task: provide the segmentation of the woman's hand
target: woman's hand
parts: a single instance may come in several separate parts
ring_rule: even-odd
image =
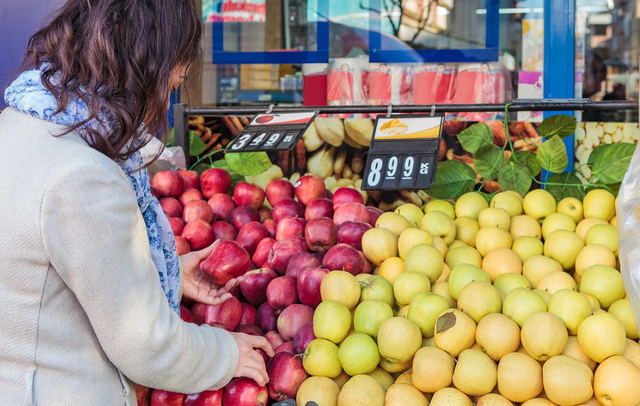
[[[237,369],[234,377],[246,377],[252,379],[261,386],[266,385],[269,381],[269,377],[267,373],[263,357],[255,349],[262,349],[269,357],[273,357],[274,352],[270,344],[264,337],[248,335],[241,333],[231,333],[239,348],[239,360]]]
[[[223,288],[212,282],[200,269],[200,264],[208,257],[219,241],[217,241],[203,250],[191,252],[181,256],[180,259],[184,273],[183,278],[183,296],[189,299],[209,305],[217,305],[223,303],[233,296],[228,292],[242,282],[242,278],[231,279]]]

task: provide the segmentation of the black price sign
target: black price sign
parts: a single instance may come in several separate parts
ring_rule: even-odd
[[[412,115],[406,116],[377,117],[375,128],[364,174],[362,190],[412,190],[428,189],[434,181],[438,159],[442,127],[444,119],[443,115],[431,116],[421,116]]]
[[[227,150],[231,152],[243,152],[291,150],[295,146],[317,114],[316,110],[311,112],[260,114],[256,116],[237,138],[233,140]]]

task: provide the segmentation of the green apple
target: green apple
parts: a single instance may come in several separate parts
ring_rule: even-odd
[[[330,300],[328,301],[323,301],[315,310],[313,318],[313,325],[314,335],[318,338],[323,338],[338,344],[342,342],[348,334],[351,327],[351,313],[345,305],[336,301]]]
[[[422,292],[429,292],[431,288],[430,280],[426,274],[418,272],[406,272],[399,275],[396,279],[393,286],[394,288],[394,293],[397,303],[401,306],[408,305],[415,294]]]
[[[491,283],[491,280],[488,274],[479,267],[469,264],[461,264],[453,268],[449,277],[448,286],[448,292],[452,299],[457,300],[462,289],[471,282],[480,281]]]
[[[523,263],[529,258],[535,255],[542,255],[544,251],[544,246],[541,240],[534,237],[528,236],[521,236],[514,240],[512,247],[512,249],[519,257],[522,263]]]
[[[532,288],[537,288],[538,284],[543,277],[553,272],[563,271],[562,265],[561,265],[555,260],[543,255],[533,255],[523,263],[523,275],[530,281]]]
[[[485,209],[489,206],[487,201],[485,197],[480,194],[476,192],[468,192],[459,197],[455,205],[455,213],[457,218],[465,216],[473,218],[478,219],[480,212]]]
[[[598,218],[608,222],[615,216],[616,207],[615,204],[615,198],[609,191],[602,189],[596,189],[587,193],[583,201],[584,218]]]
[[[507,211],[501,208],[494,208],[490,207],[481,211],[479,215],[478,221],[481,228],[486,227],[496,227],[507,231],[509,230],[510,222],[511,217]]]
[[[432,211],[425,214],[420,224],[420,228],[435,237],[439,237],[443,238],[447,245],[451,244],[455,238],[456,234],[456,227],[453,219],[448,215],[440,211]]]
[[[629,299],[620,299],[612,304],[609,308],[608,312],[618,317],[622,322],[624,324],[627,338],[633,340],[638,340],[639,336],[638,328],[636,323],[634,317],[630,303]]]
[[[342,371],[342,367],[338,355],[339,349],[337,345],[330,341],[323,339],[314,339],[308,344],[303,357],[303,367],[309,375],[326,377],[331,379],[338,377]]]
[[[450,307],[449,302],[444,298],[436,294],[426,292],[422,292],[415,295],[412,299],[409,308],[407,319],[411,321],[419,327],[423,337],[430,337],[434,335],[435,322],[440,313]]]
[[[574,267],[578,255],[584,246],[584,242],[575,232],[560,229],[551,233],[545,241],[544,246],[544,255],[553,259],[562,265],[564,270],[568,270]]]
[[[524,214],[534,217],[537,221],[543,219],[551,214],[556,212],[556,202],[553,196],[547,191],[543,189],[536,189],[526,194],[523,201]]]
[[[487,282],[479,281],[475,281],[465,286],[460,293],[457,303],[458,308],[474,320],[478,324],[482,318],[491,313],[500,313],[502,308],[502,300],[501,295],[497,288]]]
[[[395,300],[393,292],[393,285],[387,280],[384,277],[375,275],[369,275],[360,282],[361,291],[360,302],[363,302],[369,300],[379,300],[384,302],[391,306],[394,304]]]
[[[432,211],[439,211],[443,212],[449,216],[454,219],[456,218],[454,207],[451,203],[445,200],[433,199],[425,205],[424,210],[425,214]]]
[[[615,302],[625,297],[625,289],[623,279],[619,271],[611,267],[600,265],[593,265],[584,271],[580,284],[580,292],[590,294],[597,298],[603,309],[607,309]]]
[[[416,352],[420,349],[422,342],[422,335],[420,329],[412,322],[407,319],[399,317],[394,317],[384,321],[381,326],[378,335],[378,347],[381,355],[386,359],[394,363],[404,363],[410,361]]]
[[[383,321],[394,316],[393,311],[390,305],[379,300],[367,300],[358,305],[355,311],[353,319],[354,328],[357,333],[365,333],[375,338],[377,336],[379,328]]]
[[[394,212],[395,213],[402,216],[410,223],[411,227],[418,227],[424,214],[420,207],[410,203],[405,203],[398,207]]]
[[[344,340],[340,345],[338,353],[338,357],[343,368],[346,373],[352,376],[360,374],[368,374],[375,370],[380,360],[380,355],[376,343],[369,335],[361,333],[355,333]]]
[[[495,208],[500,208],[506,210],[511,217],[522,214],[523,210],[522,202],[521,198],[511,193],[505,192],[500,192],[493,196],[490,203],[490,207]]]
[[[573,197],[566,197],[559,202],[557,206],[557,212],[567,215],[573,219],[576,224],[577,224],[584,219],[583,210],[583,206],[582,202],[578,199]]]
[[[400,258],[405,259],[408,251],[414,246],[420,244],[426,244],[433,245],[433,237],[427,232],[423,230],[416,228],[408,228],[403,231],[398,239],[398,250]]]
[[[552,213],[543,220],[542,227],[542,234],[544,239],[546,240],[550,234],[554,231],[561,229],[571,231],[575,231],[576,227],[576,223],[572,218],[567,215],[560,213]]]
[[[463,264],[471,264],[476,266],[481,267],[482,263],[482,257],[478,251],[475,248],[467,246],[460,246],[452,249],[453,244],[449,250],[447,254],[445,259],[445,263],[452,269],[458,265]]]
[[[596,224],[589,228],[585,236],[585,241],[586,245],[600,244],[606,247],[617,256],[618,249],[618,237],[617,228],[609,224]]]
[[[505,297],[503,301],[502,313],[510,318],[514,321],[521,327],[527,317],[532,314],[539,312],[547,312],[547,305],[544,299],[537,293],[529,289],[523,288],[516,288]]]
[[[413,246],[406,254],[404,265],[405,267],[405,272],[419,272],[425,274],[429,279],[432,284],[436,282],[442,273],[443,269],[444,261],[440,251],[431,245],[423,244],[418,244],[420,245]]]
[[[390,231],[397,237],[407,228],[411,227],[410,222],[404,217],[398,214],[391,212],[386,212],[379,216],[374,227],[386,229]]]
[[[522,275],[514,273],[507,273],[500,275],[495,279],[494,284],[495,288],[499,291],[503,298],[504,297],[513,290],[517,288],[522,288],[531,289],[531,285],[527,278]]]
[[[579,326],[592,312],[591,304],[587,297],[581,293],[566,289],[561,289],[554,293],[551,297],[548,307],[548,312],[554,314],[563,321],[570,334],[576,336]]]
[[[471,247],[476,247],[476,237],[478,232],[480,228],[478,220],[470,217],[460,217],[456,218],[454,222],[456,227],[456,238]]]

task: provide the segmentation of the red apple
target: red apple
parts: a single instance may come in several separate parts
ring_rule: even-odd
[[[340,270],[348,272],[354,275],[360,274],[364,270],[365,264],[363,257],[358,250],[346,244],[338,244],[328,250],[323,259],[322,267],[331,270]]]
[[[175,217],[169,217],[168,220],[174,236],[181,236],[184,229],[184,222],[181,218]]]
[[[287,341],[282,344],[276,348],[274,350],[274,356],[279,353],[284,352],[295,355],[293,343],[292,341]]]
[[[187,396],[184,402],[184,406],[222,406],[223,389],[219,389],[215,391],[204,391],[196,394],[192,394]]]
[[[373,227],[368,223],[360,222],[346,221],[338,226],[338,242],[350,245],[356,249],[361,250],[362,248],[361,242],[363,234]]]
[[[325,252],[337,243],[337,235],[338,229],[334,221],[328,218],[318,218],[309,221],[305,228],[305,238],[307,245],[312,251],[319,252]]]
[[[172,171],[161,171],[154,176],[152,180],[151,185],[161,196],[172,197],[178,197],[183,191],[184,185],[184,181],[180,174],[176,172]]]
[[[254,307],[246,303],[242,303],[242,317],[240,323],[242,325],[254,325],[256,321],[257,311]]]
[[[240,288],[243,295],[248,302],[254,305],[261,305],[267,301],[266,291],[270,282],[277,277],[276,273],[272,270],[268,268],[263,268],[255,271],[251,271],[245,274],[245,279],[240,283]]]
[[[298,390],[300,386],[308,376],[303,367],[301,358],[286,352],[281,352],[273,357],[268,366],[268,374],[270,378],[269,389],[269,394],[271,398],[277,401],[285,400],[290,398],[295,399]]]
[[[272,219],[272,210],[269,208],[263,205],[258,211],[260,216],[260,221],[261,223],[265,221],[265,220]]]
[[[295,336],[302,327],[313,320],[314,310],[312,307],[302,304],[292,304],[284,309],[279,316],[277,323],[278,331],[285,340],[293,340]]]
[[[234,241],[222,241],[215,247],[207,259],[201,263],[201,270],[212,278],[213,282],[220,286],[224,286],[229,280],[243,275],[250,270],[251,263],[249,254],[241,245]]]
[[[332,218],[334,213],[333,207],[333,203],[329,199],[321,198],[313,199],[307,206],[305,210],[305,220],[311,220],[317,218],[323,217]]]
[[[256,319],[256,325],[264,332],[277,331],[277,319],[280,312],[276,310],[269,306],[268,302],[264,302],[258,309]]]
[[[136,392],[137,406],[150,406],[150,401],[151,389],[147,387],[140,385],[136,385]]]
[[[271,182],[266,186],[265,190],[266,196],[271,206],[273,207],[282,200],[287,198],[292,199],[294,196],[294,188],[292,184],[288,181],[283,179],[279,179]]]
[[[369,212],[363,204],[351,202],[342,204],[335,209],[333,219],[336,224],[339,225],[346,221],[352,221],[369,223],[370,219]]]
[[[227,221],[232,211],[235,207],[235,205],[231,197],[223,193],[219,193],[209,198],[208,203],[212,210],[214,220],[220,220]]]
[[[242,333],[255,336],[263,336],[264,334],[260,328],[253,324],[241,324],[236,328],[235,332]]]
[[[358,251],[363,259],[365,264],[363,269],[361,273],[364,274],[371,274],[373,271],[373,267],[372,263],[368,260],[362,251]]]
[[[270,234],[271,238],[275,238],[276,232],[276,224],[274,220],[272,219],[267,219],[262,222],[265,227],[266,227]]]
[[[199,176],[197,172],[192,170],[179,170],[178,172],[183,179],[184,183],[184,189],[185,191],[189,189],[195,189],[200,190],[200,181]]]
[[[305,210],[304,206],[298,202],[294,200],[289,198],[285,198],[273,206],[272,215],[273,220],[277,224],[281,220],[285,218],[304,218]]]
[[[205,248],[212,244],[215,240],[215,233],[211,226],[206,222],[202,220],[194,220],[185,225],[182,235],[189,243],[192,250],[197,251]]]
[[[152,195],[156,197],[158,199],[162,198],[162,197],[158,191],[158,190],[153,187],[150,187],[150,191]]]
[[[293,342],[295,354],[303,354],[305,351],[308,344],[316,338],[313,331],[313,322],[309,322],[300,329],[294,338]]]
[[[360,192],[355,189],[343,187],[339,187],[335,192],[332,199],[334,211],[341,204],[349,203],[353,202],[363,204],[364,206],[364,200]]]
[[[271,281],[268,286],[266,292],[267,296],[267,300],[270,306],[275,309],[282,309],[292,304],[296,303],[298,299],[296,287],[296,281],[292,278],[285,276],[281,276]]]
[[[198,189],[192,188],[190,189],[186,189],[178,198],[179,202],[184,206],[189,202],[193,200],[198,200],[203,201],[203,197],[201,193]]]
[[[182,217],[183,208],[179,201],[172,197],[164,197],[159,200],[161,207],[163,211],[167,217]]]
[[[245,225],[251,222],[260,222],[260,216],[258,212],[254,209],[248,206],[243,206],[241,207],[237,207],[231,211],[229,217],[229,221],[238,231]]]
[[[375,227],[376,222],[379,216],[383,214],[385,212],[384,211],[376,207],[370,206],[366,206],[368,213],[369,211],[370,218],[368,222],[372,227]]]
[[[278,332],[274,330],[275,331],[270,331],[265,334],[265,337],[270,344],[274,349],[277,348],[285,342],[285,341],[282,337]]]
[[[285,275],[291,277],[295,279],[298,278],[303,269],[307,267],[321,267],[321,261],[316,257],[312,254],[307,252],[301,252],[294,255],[289,261],[286,270]]]
[[[263,124],[267,123],[271,121],[275,118],[275,116],[269,115],[262,115],[255,119],[256,123]]]
[[[265,266],[268,266],[267,262],[270,251],[273,245],[276,241],[269,236],[262,239],[258,244],[252,256],[252,262],[257,266],[261,268]]]
[[[234,241],[237,235],[235,228],[230,224],[223,221],[214,221],[211,225],[215,235],[215,240],[226,241]]]
[[[231,184],[231,176],[226,170],[219,168],[212,168],[203,172],[200,178],[200,188],[204,197],[208,199],[218,193],[227,193]]]
[[[307,247],[304,239],[300,237],[296,237],[285,240],[276,242],[273,246],[269,254],[268,263],[269,267],[281,275],[285,274],[289,260],[297,253],[306,251]]]
[[[319,267],[312,268],[310,267],[304,269],[297,280],[297,288],[300,302],[313,307],[317,307],[322,301],[320,288],[323,277],[330,271]]]
[[[233,195],[236,206],[247,206],[251,207],[256,210],[257,210],[263,205],[265,197],[264,191],[260,187],[256,185],[250,184],[246,182],[240,182],[235,186]]]
[[[269,237],[269,233],[267,229],[261,223],[257,222],[250,222],[241,228],[237,235],[236,240],[250,255],[253,255],[256,250],[259,243],[262,239]]]
[[[221,325],[228,331],[234,331],[239,324],[242,317],[242,304],[237,298],[231,297],[223,303],[215,306],[201,303],[197,303],[191,308],[196,323],[200,325],[205,324],[219,323]]]
[[[193,323],[195,320],[193,315],[191,311],[185,306],[181,304],[180,307],[180,316],[182,320],[188,323]]]
[[[293,237],[304,236],[306,220],[302,218],[285,218],[280,220],[277,224],[276,229],[276,241],[280,241],[288,239]]]
[[[193,200],[184,205],[183,217],[183,221],[186,223],[192,222],[191,221],[200,219],[210,224],[213,218],[213,213],[211,207],[205,201],[199,200]]]
[[[268,390],[266,386],[260,386],[252,379],[243,377],[232,380],[225,388],[223,399],[223,404],[226,406],[266,406],[269,399],[268,394]]]
[[[154,389],[151,394],[151,406],[183,406],[183,402],[186,396],[185,394],[166,391],[162,390]]]
[[[261,349],[256,349],[256,350],[262,357],[266,366],[267,362],[268,364],[269,358],[265,352]]]
[[[323,179],[314,175],[304,175],[296,182],[295,189],[295,193],[299,202],[306,206],[312,199],[323,197],[326,189],[325,184]]]
[[[334,199],[333,198],[333,194],[330,190],[326,189],[324,193],[323,198],[330,200]]]
[[[192,251],[191,250],[189,243],[184,237],[180,236],[175,236],[176,249],[178,256],[182,256]]]

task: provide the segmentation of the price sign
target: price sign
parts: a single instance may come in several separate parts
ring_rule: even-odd
[[[423,116],[412,115],[406,116],[377,117],[372,142],[369,152],[362,185],[362,190],[413,190],[428,189],[434,181],[439,151],[442,127],[444,119],[443,115],[431,116]]]
[[[236,152],[242,152],[291,150],[295,146],[318,113],[312,110],[312,112],[260,114],[256,116],[237,138],[233,140],[227,151]]]

